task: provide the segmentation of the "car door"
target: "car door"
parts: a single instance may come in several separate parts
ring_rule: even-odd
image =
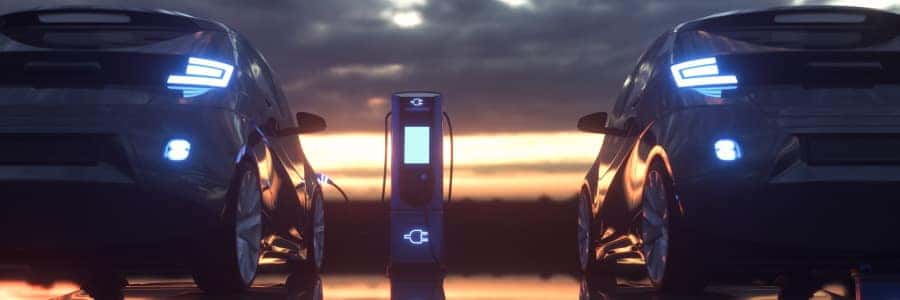
[[[256,53],[254,59],[258,69],[257,83],[268,106],[271,111],[270,122],[267,126],[271,126],[273,131],[279,128],[295,127],[297,122],[294,115],[291,111],[274,75],[270,67],[261,54]],[[305,164],[306,160],[301,150],[298,136],[294,135],[289,135],[285,136],[269,136],[270,146],[275,153],[291,182],[295,188],[303,184],[305,176]]]
[[[289,139],[298,140],[296,135],[280,137],[275,134],[279,127],[289,127],[294,125],[278,103],[280,97],[268,66],[258,52],[242,37],[239,41],[241,60],[241,77],[247,81],[246,96],[251,104],[247,109],[256,115],[250,122],[256,127],[263,137],[260,144],[251,149],[256,157],[263,193],[263,205],[267,213],[270,229],[280,236],[287,236],[291,229],[298,228],[305,212],[306,192],[298,194],[296,187],[303,185],[303,170],[296,170],[284,145]]]
[[[274,200],[271,216],[272,221],[283,237],[299,238],[295,234],[302,231],[303,221],[309,219],[310,205],[310,194],[318,185],[300,146],[300,138],[296,135],[272,135],[267,136],[268,145],[273,157],[273,172],[276,177],[273,187],[277,189],[279,194]],[[254,72],[256,76],[256,82],[271,112],[267,126],[270,131],[276,131],[280,128],[296,127],[297,123],[296,116],[292,114],[285,98],[268,64],[259,52],[254,51],[252,56]]]
[[[608,127],[612,128],[624,133],[620,135],[608,134],[604,136],[604,141],[598,161],[599,166],[596,203],[600,219],[609,226],[616,227],[616,232],[627,232],[631,222],[631,212],[635,211],[637,204],[629,195],[633,193],[628,184],[623,178],[623,171],[628,169],[627,163],[632,150],[635,146],[645,123],[640,117],[639,105],[653,73],[654,69],[654,61],[668,38],[668,34],[664,34],[656,40],[646,52],[642,55],[632,73],[627,77],[610,117]]]
[[[300,141],[301,136],[293,135],[285,135],[271,138],[272,146],[277,155],[282,166],[286,172],[294,192],[296,193],[302,207],[309,208],[309,200],[306,196],[313,192],[318,185],[313,171],[303,151]],[[279,117],[277,127],[282,128],[293,127],[297,125],[296,115],[291,111],[286,99],[280,87],[279,82],[269,67],[267,63],[263,62],[263,73],[267,78],[271,95]]]

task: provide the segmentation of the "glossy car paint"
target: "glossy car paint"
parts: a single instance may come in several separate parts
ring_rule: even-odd
[[[799,139],[814,134],[858,136],[871,134],[892,135],[900,132],[897,111],[893,106],[814,107],[766,105],[755,103],[677,107],[668,106],[680,96],[668,67],[675,63],[673,46],[681,31],[783,12],[859,12],[897,18],[892,14],[856,8],[809,7],[805,8],[782,8],[758,12],[741,12],[719,15],[683,24],[662,35],[641,58],[633,73],[628,77],[607,126],[626,131],[624,135],[607,134],[597,160],[588,172],[583,186],[592,196],[597,257],[613,260],[641,257],[636,251],[641,242],[634,229],[640,219],[642,194],[649,165],[654,161],[664,164],[673,180],[677,208],[673,210],[700,241],[693,249],[706,263],[732,266],[739,265],[756,270],[784,271],[794,266],[850,268],[864,264],[895,269],[900,258],[900,243],[891,238],[900,222],[894,215],[900,205],[895,199],[900,183],[900,168],[895,164],[862,164],[812,165],[806,163]],[[734,139],[742,146],[743,158],[730,162],[716,159],[713,143],[722,138]],[[865,60],[867,56],[857,56],[855,60]]]
[[[263,195],[264,241],[279,240],[282,251],[294,256],[300,253],[310,212],[312,194],[321,192],[312,168],[304,155],[297,136],[275,136],[275,128],[296,127],[297,122],[267,64],[260,54],[235,31],[221,24],[170,12],[127,10],[129,14],[165,15],[196,26],[207,32],[218,32],[226,36],[233,47],[231,60],[236,69],[228,89],[214,90],[199,98],[180,97],[172,101],[152,101],[148,103],[55,104],[48,105],[0,101],[0,134],[6,138],[29,136],[99,136],[121,150],[123,162],[115,167],[104,164],[72,165],[0,163],[0,192],[5,207],[0,218],[0,230],[5,238],[0,243],[0,259],[4,263],[40,265],[49,262],[87,263],[102,260],[129,267],[154,264],[158,259],[188,264],[191,259],[190,245],[204,237],[223,222],[227,193],[234,183],[238,164],[248,162],[257,169]],[[191,156],[185,161],[168,161],[162,156],[163,145],[173,137],[191,141]],[[80,7],[42,10],[42,12],[101,12],[120,13],[124,10]],[[266,244],[263,251],[274,250]]]

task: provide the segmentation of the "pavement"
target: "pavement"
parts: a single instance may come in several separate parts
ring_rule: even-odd
[[[618,280],[616,288],[605,290],[590,290],[578,279],[568,275],[536,276],[449,275],[441,281],[417,280],[392,280],[382,275],[325,275],[318,279],[296,280],[285,274],[263,274],[258,277],[252,289],[244,293],[225,297],[206,295],[195,286],[189,277],[177,278],[129,277],[129,284],[124,290],[125,299],[299,299],[358,300],[399,299],[422,300],[455,299],[478,300],[597,299],[619,299],[628,300],[651,299],[655,300],[676,299],[696,299],[777,300],[777,288],[772,286],[740,285],[722,285],[708,287],[703,295],[684,297],[664,297],[654,292],[646,282],[633,282]],[[0,299],[18,300],[45,299],[92,299],[73,284],[60,282],[38,286],[29,285],[23,281],[5,280],[0,282]],[[841,299],[841,287],[827,287],[816,294],[815,300]],[[877,297],[870,297],[864,299],[900,299],[896,285],[884,285]]]

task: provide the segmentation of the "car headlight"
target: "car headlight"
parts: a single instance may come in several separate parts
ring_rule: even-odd
[[[187,65],[183,74],[174,74],[169,76],[167,80],[168,89],[181,90],[184,97],[196,97],[204,94],[213,88],[224,88],[228,86],[234,71],[234,67],[228,64],[212,60],[190,57]]]
[[[715,57],[709,57],[700,59],[692,60],[676,64],[671,66],[671,72],[676,85],[679,90],[678,106],[711,105],[727,104],[725,92],[737,89],[738,78],[734,75],[721,74],[717,61]]]

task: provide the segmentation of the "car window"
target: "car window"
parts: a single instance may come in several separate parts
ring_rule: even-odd
[[[661,51],[667,40],[668,40],[669,34],[664,34],[655,40],[651,46],[642,56],[632,75],[633,81],[625,102],[628,108],[633,107],[642,99],[641,95],[642,95],[650,80],[652,75],[657,71],[656,68],[659,55],[660,55],[666,51]]]
[[[632,76],[630,73],[626,78],[618,95],[616,99],[612,113],[613,117],[619,117],[624,111],[625,101],[632,85]]]
[[[679,32],[674,51],[676,61],[680,62],[699,58],[732,54],[743,54],[804,51],[856,51],[879,52],[895,52],[900,50],[900,36],[892,27],[886,28],[853,27],[839,28],[805,28],[793,26],[779,26],[759,27],[728,27],[716,31],[704,30],[696,30]]]
[[[289,109],[286,103],[283,92],[281,91],[279,82],[276,77],[274,72],[266,61],[264,57],[260,56],[260,60],[262,84],[264,84],[263,88],[273,105],[277,106],[282,117],[290,115]]]
[[[272,88],[270,76],[265,64],[255,51],[251,49],[252,53],[249,57],[249,63],[250,75],[267,103],[271,106],[274,100],[274,92]]]
[[[233,62],[233,50],[228,34],[222,31],[206,30],[187,32],[170,28],[153,29],[103,26],[83,26],[74,28],[63,26],[34,26],[30,27],[9,27],[0,29],[0,53],[17,52],[80,51],[88,50],[92,51],[158,54],[193,56],[229,63]]]
[[[263,56],[245,40],[242,40],[243,54],[246,61],[245,66],[241,68],[246,75],[246,80],[254,85],[260,97],[259,101],[263,101],[261,104],[276,110],[275,117],[288,124],[293,124],[293,118],[277,80],[273,72]]]
[[[241,46],[241,76],[245,79],[248,84],[253,85],[247,87],[250,94],[254,96],[254,100],[260,101],[260,105],[267,107],[274,105],[274,94],[269,74],[265,64],[257,52],[247,41],[242,39]]]

